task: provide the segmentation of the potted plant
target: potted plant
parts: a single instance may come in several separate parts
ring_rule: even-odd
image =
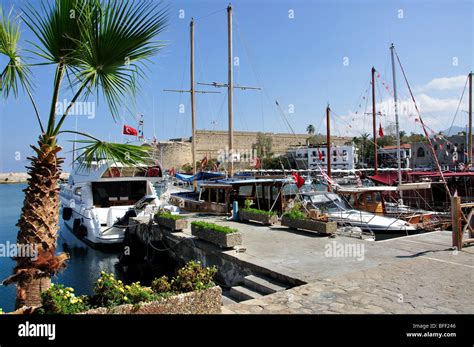
[[[242,235],[237,229],[233,229],[228,227],[202,221],[196,221],[191,223],[191,229],[192,235],[197,236],[198,238],[214,244],[222,248],[232,248],[242,244]]]
[[[154,219],[156,223],[157,223],[161,226],[171,230],[172,231],[181,231],[187,228],[188,227],[188,223],[186,219],[182,216],[178,215],[174,215],[169,212],[165,211],[161,211],[156,214],[155,215]]]
[[[251,209],[252,201],[246,198],[244,205],[245,204],[243,209],[239,210],[239,217],[240,221],[253,221],[258,222],[265,225],[272,225],[278,222],[278,216],[276,212],[272,211],[268,211],[252,208]]]
[[[316,220],[307,217],[305,213],[301,209],[301,204],[295,204],[293,208],[288,211],[289,212],[284,213],[281,219],[281,225],[284,226],[295,229],[300,229],[308,231],[315,232],[322,234],[335,234],[337,230],[337,222],[328,222]]]

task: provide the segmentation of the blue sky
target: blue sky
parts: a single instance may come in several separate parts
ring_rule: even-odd
[[[235,130],[288,132],[281,113],[273,101],[278,101],[295,132],[303,133],[308,124],[313,124],[319,132],[325,133],[324,111],[328,101],[334,111],[332,128],[334,135],[351,136],[370,131],[370,117],[362,115],[370,110],[370,105],[366,110],[371,66],[375,66],[381,75],[377,80],[378,107],[386,114],[379,119],[384,128],[394,123],[394,116],[390,104],[391,78],[389,45],[394,43],[427,124],[435,130],[444,130],[451,125],[468,72],[473,69],[474,1],[341,1],[235,0],[234,5],[234,55],[240,63],[234,69],[234,80],[237,84],[263,87],[262,91],[236,90],[234,94]],[[106,140],[124,141],[121,131],[123,123],[136,126],[135,115],[145,115],[145,136],[151,138],[154,134],[160,140],[191,135],[189,99],[187,94],[165,93],[163,89],[189,89],[189,20],[196,17],[196,82],[227,82],[227,55],[226,8],[228,1],[212,0],[166,1],[170,6],[170,24],[161,38],[168,44],[161,53],[154,58],[135,104],[117,116],[123,120],[114,123],[105,103],[100,99],[95,106],[95,117],[72,116],[66,121],[65,128],[73,129],[77,118],[78,128]],[[18,99],[0,100],[0,171],[22,171],[30,154],[29,145],[37,140],[38,129],[28,98],[21,94]],[[221,94],[197,95],[197,129],[227,129],[226,91],[220,88]],[[54,68],[50,67],[34,67],[35,97],[42,112],[47,112],[50,103]],[[408,92],[398,68],[397,73],[399,98],[407,106],[401,117],[401,130],[421,132],[408,99]],[[467,123],[467,100],[466,95],[454,121],[454,125],[463,126]],[[16,11],[21,10],[25,0],[0,0],[5,11],[13,5]],[[26,41],[35,39],[24,24],[21,48],[32,48]],[[71,149],[70,137],[62,137],[60,142],[67,153]],[[71,99],[70,91],[63,90],[59,100]],[[70,169],[70,152],[66,154],[65,171]],[[179,104],[184,104],[185,113],[179,113]],[[218,90],[200,85],[199,89]],[[0,68],[6,61],[0,57]]]

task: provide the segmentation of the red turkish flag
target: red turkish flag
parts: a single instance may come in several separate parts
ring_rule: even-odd
[[[384,136],[383,128],[382,127],[380,122],[379,125],[379,137],[383,138]]]
[[[304,177],[303,179],[297,172],[293,172],[292,175],[295,180],[296,185],[298,189],[299,190],[305,183]]]
[[[322,161],[323,160],[323,156],[322,153],[318,147],[317,151],[318,151],[319,160]]]
[[[123,130],[123,134],[126,135],[137,136],[138,134],[138,130],[130,126],[126,125],[124,125]]]

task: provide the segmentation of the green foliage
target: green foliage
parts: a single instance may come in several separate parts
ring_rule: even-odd
[[[149,302],[159,300],[176,294],[198,290],[204,290],[215,286],[213,279],[217,271],[217,267],[202,267],[200,262],[190,261],[182,268],[178,270],[176,276],[169,280],[167,276],[163,276],[152,281],[151,287],[143,286],[138,282],[131,283],[130,285],[125,285],[111,273],[106,273],[102,271],[94,286],[94,296],[90,297],[86,296],[76,297],[72,288],[66,288],[62,285],[53,285],[46,291],[41,294],[42,298],[42,306],[39,313],[48,314],[75,314],[92,308],[103,307],[112,307],[124,304],[138,305],[144,302]]]
[[[180,215],[174,215],[167,211],[160,211],[155,214],[159,217],[160,217],[173,220],[177,220],[184,219],[184,217]]]
[[[180,292],[189,292],[197,290],[204,290],[215,286],[213,279],[218,270],[215,266],[209,267],[202,267],[200,262],[190,261],[182,268],[177,271],[177,275],[171,280],[171,287],[173,291]]]
[[[217,232],[221,232],[227,234],[238,232],[238,231],[239,230],[228,227],[202,221],[195,221],[190,224],[193,225],[199,229],[205,229],[212,230]]]
[[[315,134],[307,138],[307,143],[310,145],[318,145],[325,144],[327,139],[326,136],[326,135],[319,134]]]
[[[0,91],[6,99],[12,91],[15,97],[17,97],[18,91],[18,82],[24,87],[30,87],[30,82],[28,77],[30,72],[29,67],[23,62],[18,45],[18,42],[20,38],[20,22],[12,17],[12,11],[10,11],[8,15],[4,15],[1,5],[0,8],[0,55],[5,56],[8,61],[5,67],[0,67]]]
[[[4,314],[3,310],[4,309],[0,308],[0,314]]]
[[[284,217],[285,216],[291,219],[305,219],[307,218],[304,212],[294,210],[296,211],[289,211],[285,213],[284,212]]]
[[[256,143],[254,146],[257,156],[262,159],[269,158],[273,156],[272,150],[273,144],[273,140],[270,136],[266,135],[263,133],[259,132],[257,135]]]
[[[152,281],[151,288],[158,294],[170,292],[171,290],[171,285],[167,276],[163,276],[155,279]]]
[[[112,272],[109,274],[102,271],[99,278],[97,280],[93,289],[95,296],[94,294],[93,300],[94,304],[100,307],[111,307],[130,302],[126,294],[126,290],[124,285],[121,280],[117,280]]]
[[[252,200],[250,199],[246,199],[244,202],[244,207],[245,209],[249,209],[252,207],[250,206],[254,204]]]
[[[52,284],[50,288],[41,294],[42,304],[42,308],[40,309],[40,313],[47,314],[75,314],[86,310],[90,307],[88,304],[89,300],[87,296],[75,297],[73,288],[68,287],[67,289],[64,285],[58,284],[56,285]]]
[[[274,211],[268,211],[252,208],[243,208],[242,211],[246,212],[259,214],[272,216],[276,216],[278,214]]]
[[[181,168],[181,171],[185,173],[192,173],[193,171],[193,166],[191,164],[187,163],[188,164],[184,164]]]
[[[286,216],[287,218],[294,219],[305,219],[307,218],[305,213],[303,210],[303,205],[299,202],[295,202],[291,209],[283,214],[283,216]]]
[[[147,146],[138,146],[127,144],[106,142],[95,139],[96,140],[77,140],[74,142],[85,145],[76,150],[84,150],[77,158],[76,161],[83,167],[89,168],[94,161],[102,159],[107,159],[111,161],[134,166],[134,165],[149,164],[151,159],[150,152],[152,148]]]
[[[158,297],[154,292],[152,288],[140,285],[140,282],[135,282],[129,285],[125,285],[125,296],[126,300],[123,300],[127,303],[134,304],[138,304],[142,302],[148,302],[156,300]]]
[[[309,124],[306,129],[307,133],[311,135],[313,135],[315,131],[315,127],[311,124]]]

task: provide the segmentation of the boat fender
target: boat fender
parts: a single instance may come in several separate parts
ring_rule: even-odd
[[[83,237],[87,236],[88,231],[86,225],[85,227],[82,223],[78,228],[77,235],[79,238],[83,238]]]
[[[81,223],[80,219],[76,218],[76,220],[75,218],[73,224],[73,228],[72,228],[74,233],[76,233],[77,232],[79,227],[81,224]]]
[[[68,207],[64,207],[62,212],[62,216],[63,220],[67,221],[71,219],[72,213],[72,208]]]

